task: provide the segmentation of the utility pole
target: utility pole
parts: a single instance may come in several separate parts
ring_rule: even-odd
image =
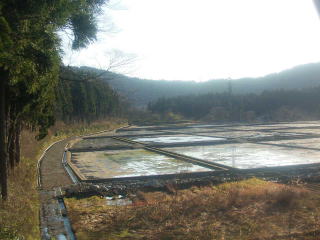
[[[228,91],[229,105],[229,109],[230,117],[229,115],[230,119],[228,120],[231,120],[233,116],[233,110],[232,95],[232,82],[230,76],[228,79]]]

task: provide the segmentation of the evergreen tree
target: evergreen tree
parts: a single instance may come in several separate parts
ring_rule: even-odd
[[[87,71],[81,70],[81,68],[73,67],[71,72],[69,67],[61,67],[59,81],[56,91],[57,100],[55,112],[57,119],[67,122],[85,122],[89,123],[92,121],[99,120],[111,115],[115,115],[118,111],[120,102],[120,99],[118,95],[106,82],[99,78],[97,78],[97,74]]]
[[[61,62],[60,51],[60,40],[58,34],[59,30],[67,28],[71,30],[74,36],[72,48],[77,49],[84,47],[96,38],[97,29],[95,16],[101,11],[101,7],[105,0],[45,0],[41,1],[31,0],[1,0],[0,5],[0,127],[0,171],[1,195],[4,200],[7,196],[7,177],[8,171],[7,167],[9,162],[13,165],[20,160],[12,161],[14,157],[19,158],[19,130],[24,123],[39,131],[39,138],[44,137],[49,126],[53,124],[53,109],[55,98],[55,89],[58,83],[59,66]]]
[[[187,118],[220,121],[242,121],[258,119],[263,120],[271,120],[276,121],[281,120],[285,121],[292,120],[311,120],[320,118],[319,110],[320,102],[320,87],[312,88],[297,90],[283,90],[265,91],[260,94],[231,95],[227,92],[223,93],[181,96],[172,98],[161,98],[154,102],[148,103],[148,109],[152,112],[162,114],[172,112],[183,116]]]

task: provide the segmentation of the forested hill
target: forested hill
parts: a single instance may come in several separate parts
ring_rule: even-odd
[[[218,93],[228,91],[229,81],[226,79],[211,80],[206,82],[196,83],[198,82],[180,81],[150,80],[128,77],[120,74],[110,73],[106,73],[103,77],[119,94],[125,97],[135,106],[144,107],[150,102],[163,97],[167,98],[172,97],[193,94]],[[237,94],[252,93],[259,93],[265,90],[290,89],[298,89],[314,87],[320,85],[320,63],[313,63],[311,64],[301,65],[288,70],[258,78],[244,78],[231,81],[232,89],[233,93]],[[101,70],[90,69],[94,71],[101,72]]]
[[[104,119],[111,116],[118,116],[122,110],[121,102],[116,91],[111,88],[108,83],[97,78],[96,75],[90,75],[87,71],[82,72],[79,68],[70,68],[61,66],[58,84],[55,90],[55,95],[56,101],[54,113],[56,119],[61,120],[67,123],[82,122],[90,122]]]

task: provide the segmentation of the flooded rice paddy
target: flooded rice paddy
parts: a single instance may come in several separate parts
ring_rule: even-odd
[[[165,143],[169,144],[176,143],[198,142],[211,141],[219,141],[224,140],[224,138],[210,137],[203,136],[185,135],[165,135],[163,136],[146,137],[130,138],[133,140],[138,142],[149,143]]]
[[[257,138],[262,137],[273,136],[274,134],[270,132],[266,132],[248,131],[225,131],[221,132],[215,132],[201,133],[201,135],[208,136],[213,136],[227,138]]]
[[[292,133],[309,134],[316,135],[320,135],[320,127],[319,129],[317,128],[310,128],[312,129],[305,128],[301,128],[299,129],[282,129],[276,131],[280,133],[281,133],[285,132],[283,133],[288,133],[288,132]]]
[[[210,171],[210,169],[206,168],[176,159],[141,149],[137,149],[133,150],[120,150],[100,151],[90,152],[72,153],[72,161],[86,178],[111,178],[128,177],[143,176],[180,173],[191,172],[199,172]]]
[[[320,163],[320,151],[295,149],[283,147],[265,145],[246,143],[241,144],[227,144],[208,146],[177,147],[165,149],[177,153],[203,160],[214,162],[235,168],[244,169],[261,168],[268,167],[285,166],[303,164]]]
[[[75,143],[73,146],[73,149],[76,150],[88,149],[92,148],[96,149],[105,148],[114,148],[127,147],[131,146],[130,144],[120,141],[110,138],[87,138],[89,139],[84,139]]]
[[[320,163],[320,122],[315,120],[310,122],[259,124],[229,124],[184,124],[131,127],[120,130],[113,134],[103,133],[86,139],[82,139],[74,144],[70,150],[72,154],[72,164],[88,179],[98,179],[143,176],[211,171],[202,164],[187,162],[181,159],[180,155],[205,162],[205,161],[239,169],[247,169]],[[159,150],[156,154],[147,150],[146,145],[150,145]],[[114,140],[112,136],[125,138],[129,141]],[[141,144],[136,144],[130,141],[134,141]]]
[[[219,127],[217,128],[189,128],[177,129],[169,130],[171,129],[166,130],[162,130],[163,132],[167,132],[179,134],[187,134],[200,133],[204,133],[221,132],[230,131],[230,128],[227,128]]]
[[[320,152],[320,138],[310,138],[308,139],[294,139],[288,140],[270,141],[265,143],[270,144],[272,144],[284,146],[295,147],[310,148],[319,149]],[[263,141],[262,143],[264,143]]]
[[[117,136],[136,136],[143,135],[141,136],[146,135],[157,135],[160,133],[156,131],[139,130],[136,131],[122,131],[117,134]]]

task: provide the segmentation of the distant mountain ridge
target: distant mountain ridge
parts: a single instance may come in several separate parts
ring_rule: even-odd
[[[204,82],[181,81],[151,80],[134,78],[119,74],[107,72],[102,78],[108,82],[119,94],[123,96],[133,105],[137,107],[144,107],[150,102],[163,97],[172,97],[184,95],[195,94],[215,93],[228,91],[230,85],[234,94],[255,93],[259,93],[266,90],[287,89],[297,89],[310,88],[320,86],[320,63],[309,63],[311,64],[300,65],[281,72],[267,75],[263,77],[253,78],[243,78],[230,81],[226,79],[211,80]]]

